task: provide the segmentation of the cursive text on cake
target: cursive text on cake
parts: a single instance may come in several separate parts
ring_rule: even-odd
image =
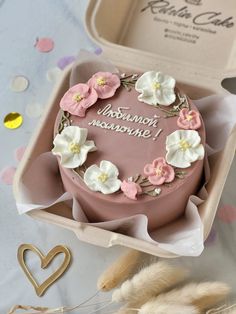
[[[129,127],[117,124],[107,122],[94,119],[92,121],[88,122],[88,125],[102,128],[103,129],[111,130],[116,132],[125,133],[131,136],[139,137],[144,138],[149,138],[152,136],[152,132],[150,130],[136,129]]]
[[[127,107],[118,107],[117,110],[113,110],[111,104],[107,104],[105,107],[101,108],[98,109],[97,114],[100,115],[125,121],[137,123],[146,125],[150,127],[156,127],[158,126],[158,116],[156,116],[157,118],[153,118],[145,117],[137,115],[133,115],[122,111],[128,110],[131,108]]]

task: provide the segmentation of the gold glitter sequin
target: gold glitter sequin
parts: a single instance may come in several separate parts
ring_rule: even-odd
[[[4,126],[9,129],[15,129],[21,126],[23,122],[23,118],[22,115],[16,112],[12,112],[8,114],[7,114],[4,119]]]

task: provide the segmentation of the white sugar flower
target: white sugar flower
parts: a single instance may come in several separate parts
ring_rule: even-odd
[[[62,134],[57,134],[53,141],[54,147],[52,150],[52,153],[61,157],[60,161],[61,165],[67,168],[75,168],[80,166],[86,161],[88,152],[92,152],[97,150],[93,140],[86,141],[88,130],[84,128],[81,128],[77,126],[68,126],[60,133]]]
[[[174,92],[175,84],[175,79],[167,75],[165,75],[160,72],[148,71],[143,74],[137,81],[135,85],[135,90],[142,94],[138,95],[138,100],[145,103],[156,106],[157,104],[167,106],[175,102],[176,98],[175,91]]]
[[[166,151],[167,149],[166,159],[167,163],[173,166],[180,168],[186,168],[192,165],[190,164],[198,160],[202,160],[204,157],[204,148],[201,143],[201,139],[197,131],[193,130],[177,130],[166,137]]]
[[[111,194],[119,190],[121,185],[121,181],[118,178],[119,172],[116,166],[110,162],[104,160],[100,162],[100,168],[96,165],[91,165],[85,172],[84,177],[84,181],[89,188],[94,191],[98,191],[104,194]]]

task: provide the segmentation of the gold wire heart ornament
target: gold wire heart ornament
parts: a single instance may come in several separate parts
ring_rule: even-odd
[[[65,246],[59,245],[55,247],[45,256],[38,248],[31,244],[23,244],[19,246],[17,255],[18,261],[21,267],[29,280],[33,286],[38,296],[42,296],[47,289],[58,279],[62,276],[67,269],[70,263],[71,259],[71,253],[69,249]],[[40,258],[41,264],[41,268],[43,269],[47,268],[55,257],[59,254],[64,254],[64,259],[62,263],[56,271],[45,280],[42,284],[38,284],[37,282],[28,268],[25,259],[25,251],[31,251],[35,253]]]

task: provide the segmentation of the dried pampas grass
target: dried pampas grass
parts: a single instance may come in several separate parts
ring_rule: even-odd
[[[137,314],[138,312],[138,308],[136,311],[134,308],[130,308],[125,306],[125,307],[120,308],[117,312],[113,313],[114,314]]]
[[[21,309],[25,311],[34,310],[35,312],[36,314],[36,312],[40,313],[44,313],[48,310],[50,309],[48,307],[34,306],[29,306],[25,305],[27,306],[21,305],[15,305],[9,310],[8,314],[12,314],[16,313],[17,310]]]
[[[150,301],[142,306],[142,307],[138,312],[138,314],[200,314],[200,311],[195,307],[191,305],[184,305],[172,303],[170,303],[152,302]]]
[[[171,303],[152,302],[154,303],[152,304],[149,302],[145,304],[139,309],[131,308],[129,308],[127,304],[127,307],[122,308],[113,314],[201,314],[201,313],[197,308],[192,305],[186,305]]]
[[[117,302],[122,302],[124,301],[129,303],[130,307],[138,308],[152,297],[153,297],[165,291],[169,288],[184,280],[187,276],[188,272],[181,268],[172,267],[172,266],[164,262],[157,262],[143,269],[131,279],[126,281],[122,284],[120,288],[115,290],[112,295],[112,301]]]
[[[236,304],[228,305],[225,304],[221,306],[220,307],[211,309],[206,312],[206,314],[236,314]]]
[[[218,282],[206,282],[204,283],[194,283],[188,284],[181,288],[172,290],[167,293],[157,296],[154,300],[150,301],[152,307],[154,306],[155,302],[160,303],[158,302],[165,303],[171,303],[192,304],[201,311],[208,309],[216,304],[220,302],[227,296],[230,291],[230,289],[228,285],[224,283]],[[146,305],[148,306],[149,301]]]
[[[118,286],[137,271],[138,267],[143,261],[147,255],[147,254],[134,250],[130,250],[129,252],[123,255],[119,258],[106,270],[101,275],[98,280],[97,285],[98,290],[105,291],[109,291]]]

